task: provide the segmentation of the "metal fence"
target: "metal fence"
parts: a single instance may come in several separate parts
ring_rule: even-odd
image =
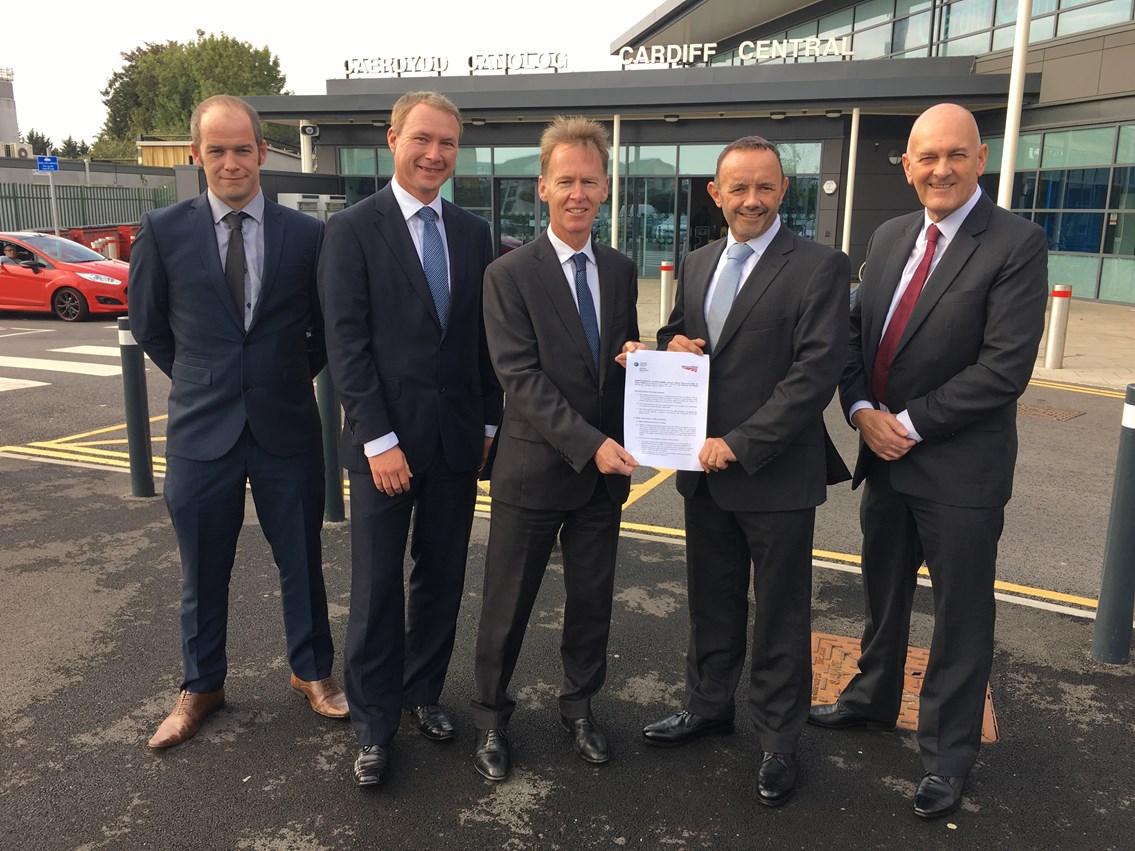
[[[59,226],[64,228],[111,224],[130,224],[139,222],[146,211],[171,205],[177,201],[173,183],[156,188],[140,187],[65,185],[55,187],[60,219]],[[39,184],[0,183],[0,231],[49,230],[53,225],[51,213],[50,188],[46,183]]]

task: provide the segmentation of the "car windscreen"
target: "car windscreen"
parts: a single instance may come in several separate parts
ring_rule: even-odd
[[[104,256],[78,243],[57,237],[44,235],[45,236],[30,237],[23,240],[25,244],[53,260],[57,262],[83,262],[105,260]]]

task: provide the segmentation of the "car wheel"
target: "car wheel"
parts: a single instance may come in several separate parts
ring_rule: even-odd
[[[64,287],[53,294],[52,301],[52,312],[58,319],[69,322],[85,320],[89,315],[89,308],[86,300],[80,292],[70,287]]]

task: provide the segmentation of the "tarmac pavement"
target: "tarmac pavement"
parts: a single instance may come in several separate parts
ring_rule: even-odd
[[[514,684],[520,706],[511,726],[515,772],[505,784],[483,781],[472,768],[472,657],[488,521],[481,512],[475,521],[456,649],[443,700],[458,724],[457,742],[438,746],[404,727],[393,746],[391,780],[379,789],[359,790],[350,779],[356,744],[349,724],[317,717],[289,687],[276,573],[249,500],[231,591],[227,703],[189,743],[154,753],[144,743],[175,700],[180,668],[177,621],[181,569],[163,500],[131,498],[125,472],[0,456],[0,656],[0,849],[487,849],[553,849],[976,848],[1131,849],[1135,832],[1135,683],[1132,664],[1108,667],[1090,659],[1091,617],[1015,605],[1000,604],[992,687],[1000,741],[985,747],[968,784],[962,811],[936,822],[922,822],[910,812],[914,788],[922,772],[914,734],[806,729],[800,744],[800,788],[795,800],[773,811],[756,805],[756,747],[743,685],[737,696],[738,733],[663,751],[642,744],[640,727],[680,706],[687,627],[683,542],[625,533],[620,544],[608,681],[594,708],[611,741],[613,760],[603,767],[586,764],[573,754],[557,717],[562,580],[555,555],[530,625]],[[1035,372],[1040,387],[1079,384],[1113,396],[1135,378],[1135,307],[1072,301],[1064,370]],[[815,631],[857,637],[863,623],[860,581],[855,570],[815,569],[812,623]],[[325,526],[324,559],[332,625],[341,651],[349,592],[349,535],[346,523]],[[911,645],[927,647],[931,628],[929,588],[917,590]],[[644,335],[654,331],[642,306]]]

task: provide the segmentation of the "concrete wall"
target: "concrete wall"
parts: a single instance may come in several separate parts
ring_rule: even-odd
[[[15,142],[19,140],[19,131],[14,94],[13,81],[0,79],[0,142]]]

